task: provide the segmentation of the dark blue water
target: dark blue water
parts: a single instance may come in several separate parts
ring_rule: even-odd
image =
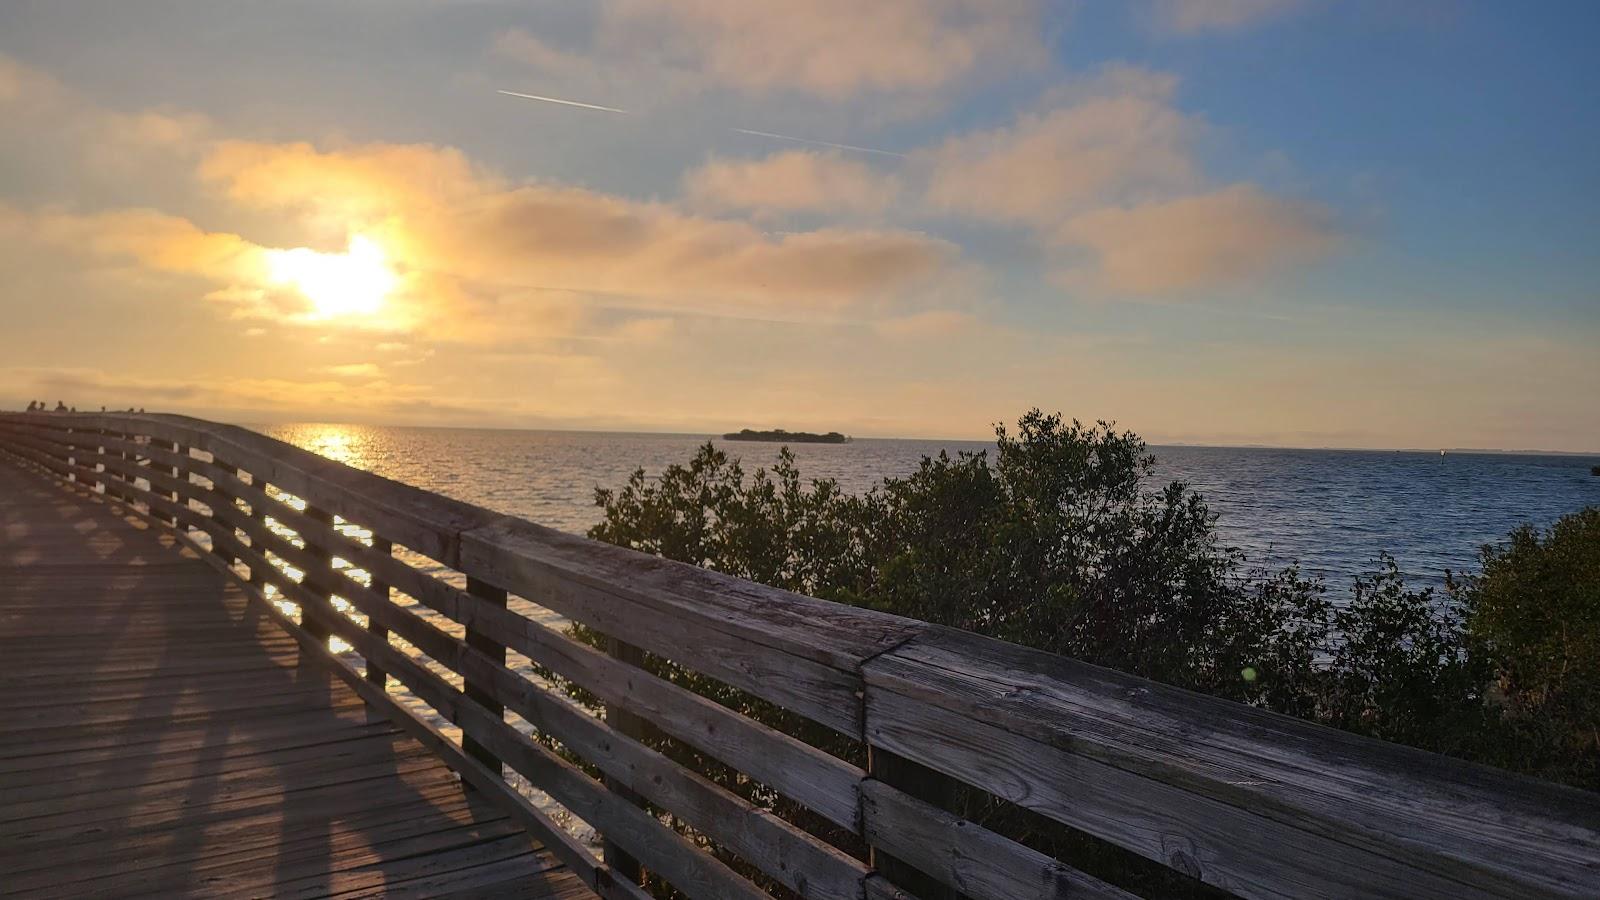
[[[1478,546],[1503,539],[1508,531],[1525,522],[1544,528],[1566,513],[1600,503],[1600,477],[1590,476],[1591,458],[1536,455],[1174,447],[1156,447],[1158,478],[1188,481],[1209,500],[1226,541],[1243,549],[1253,562],[1275,567],[1292,560],[1340,585],[1370,566],[1383,550],[1395,555],[1404,572],[1425,583],[1437,583],[1447,568],[1458,572],[1475,568]],[[579,534],[600,518],[592,500],[595,486],[620,486],[636,467],[652,472],[688,459],[706,436],[295,424],[258,427],[272,435],[355,466],[428,489]],[[837,479],[846,490],[865,491],[887,476],[904,475],[927,453],[991,448],[991,443],[860,439],[845,445],[794,445],[804,476]],[[718,442],[752,468],[774,461],[777,445]]]
[[[1254,560],[1277,565],[1296,559],[1307,569],[1340,580],[1370,568],[1378,554],[1387,550],[1409,576],[1435,582],[1447,568],[1456,572],[1476,569],[1479,546],[1502,541],[1510,530],[1527,522],[1544,529],[1564,515],[1600,503],[1600,478],[1588,473],[1593,461],[1579,457],[1538,455],[1259,449],[1171,447],[1155,449],[1161,476],[1188,481],[1208,499],[1226,536]]]

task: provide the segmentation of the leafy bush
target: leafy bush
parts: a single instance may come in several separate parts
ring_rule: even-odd
[[[1490,762],[1593,788],[1600,787],[1600,508],[1589,508],[1561,519],[1547,533],[1525,526],[1512,532],[1505,547],[1483,547],[1481,575],[1449,581],[1450,591],[1469,613],[1468,626],[1475,655],[1490,678],[1489,695],[1501,712],[1494,720],[1500,733],[1488,750]]]
[[[711,442],[655,479],[638,470],[620,490],[596,490],[604,517],[589,536],[794,591],[965,629],[1376,737],[1595,787],[1600,718],[1600,509],[1564,519],[1547,538],[1527,529],[1514,533],[1507,549],[1485,548],[1482,577],[1449,581],[1446,593],[1409,589],[1391,557],[1354,581],[1347,603],[1331,603],[1324,581],[1304,577],[1295,566],[1274,572],[1248,568],[1240,552],[1221,544],[1209,507],[1185,483],[1152,484],[1153,459],[1138,436],[1101,422],[1089,427],[1032,409],[1020,419],[1015,436],[999,425],[995,450],[926,457],[909,476],[888,479],[862,497],[844,493],[833,480],[804,481],[787,447],[774,467],[751,474]],[[1045,828],[971,797],[965,812],[1123,885],[1160,894],[1205,894],[1201,887],[1079,836]],[[692,672],[652,659],[652,671],[859,763],[861,748],[828,731]],[[686,748],[659,741],[661,749],[743,795],[802,821],[805,814]]]

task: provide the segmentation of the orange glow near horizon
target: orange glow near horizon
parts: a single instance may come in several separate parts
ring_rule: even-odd
[[[268,252],[269,272],[274,283],[291,285],[312,303],[314,317],[324,319],[374,315],[382,308],[384,300],[398,283],[398,277],[389,265],[386,253],[378,243],[363,235],[352,235],[345,253],[323,253],[303,247]]]

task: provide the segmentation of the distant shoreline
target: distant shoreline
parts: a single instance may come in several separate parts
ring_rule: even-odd
[[[293,426],[335,426],[437,430],[552,433],[598,435],[629,435],[695,438],[718,437],[705,431],[680,431],[643,428],[556,427],[547,425],[463,424],[350,420],[340,421],[312,418],[265,418],[254,415],[207,413],[203,416],[254,430]],[[1282,445],[1258,443],[1217,443],[1152,439],[1146,442],[1152,450],[1167,448],[1233,450],[1326,451],[1361,453],[1416,453],[1436,455],[1441,448],[1453,455],[1504,455],[1570,457],[1600,457],[1600,447],[1590,450],[1558,450],[1530,448],[1418,447],[1373,447],[1326,445]],[[911,436],[863,435],[849,437],[849,442],[868,441],[962,444],[994,446],[994,437]]]

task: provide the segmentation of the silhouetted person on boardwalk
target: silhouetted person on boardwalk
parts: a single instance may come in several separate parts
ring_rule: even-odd
[[[68,411],[68,407],[61,401],[59,399],[54,411],[57,412],[64,412]]]
[[[35,401],[30,401],[26,409],[26,412],[34,412],[36,408]]]

